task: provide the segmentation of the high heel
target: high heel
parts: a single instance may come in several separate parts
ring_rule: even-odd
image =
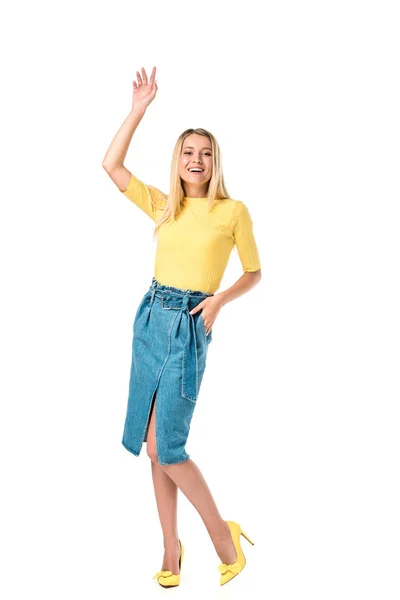
[[[254,543],[243,531],[238,523],[231,521],[225,521],[228,525],[237,554],[236,561],[232,564],[228,564],[222,563],[217,567],[221,574],[220,581],[220,585],[223,585],[229,581],[242,571],[246,564],[246,560],[240,544],[240,535],[242,535],[246,538],[248,542],[254,545]]]
[[[181,567],[184,555],[184,547],[179,538],[179,542],[181,551],[179,561],[179,574],[173,574],[172,571],[162,570],[157,572],[153,577],[153,579],[157,579],[158,583],[163,587],[170,587],[179,586],[180,582]]]

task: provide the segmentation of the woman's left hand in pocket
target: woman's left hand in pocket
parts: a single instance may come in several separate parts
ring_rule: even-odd
[[[219,295],[214,295],[206,298],[190,311],[190,314],[194,314],[200,310],[202,311],[201,316],[203,320],[205,326],[206,334],[208,335],[215,321],[217,316],[223,305],[221,299]]]

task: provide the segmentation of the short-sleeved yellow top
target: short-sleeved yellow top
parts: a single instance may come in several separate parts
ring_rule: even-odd
[[[159,228],[154,270],[154,277],[162,284],[185,289],[198,290],[208,293],[215,293],[218,289],[227,265],[232,248],[236,245],[239,257],[244,271],[256,271],[261,268],[259,255],[253,231],[253,223],[248,209],[242,201],[231,199],[218,200],[209,213],[207,209],[208,198],[185,197],[181,212],[172,223],[165,223]],[[161,216],[168,197],[155,187],[145,184],[132,174],[127,189],[122,193],[155,221]]]

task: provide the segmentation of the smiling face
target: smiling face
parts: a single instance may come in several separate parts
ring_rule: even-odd
[[[182,185],[185,192],[185,196],[192,197],[206,197],[208,187],[208,183],[211,179],[213,162],[211,144],[207,136],[196,134],[190,134],[184,141],[179,159],[179,174],[182,180]]]

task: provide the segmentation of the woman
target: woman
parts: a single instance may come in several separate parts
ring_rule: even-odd
[[[160,585],[167,587],[179,585],[184,549],[177,532],[177,491],[179,487],[201,515],[222,564],[218,565],[221,586],[244,569],[246,561],[239,542],[241,534],[253,544],[237,523],[222,518],[201,472],[185,451],[185,445],[205,368],[208,346],[212,339],[212,327],[222,306],[246,292],[258,283],[261,277],[260,261],[248,209],[241,201],[230,199],[224,184],[219,147],[213,135],[203,129],[188,129],[180,135],[174,149],[169,196],[137,179],[123,164],[133,134],[157,91],[154,66],[149,81],[144,67],[133,83],[132,110],[113,140],[103,162],[103,166],[120,191],[152,218],[156,225],[154,232],[158,234],[154,277],[136,312],[133,328],[132,357],[127,410],[122,445],[137,457],[145,440],[150,459],[157,506],[164,538],[164,557],[162,567],[154,576]],[[236,245],[244,273],[232,287],[216,294],[232,249]]]

